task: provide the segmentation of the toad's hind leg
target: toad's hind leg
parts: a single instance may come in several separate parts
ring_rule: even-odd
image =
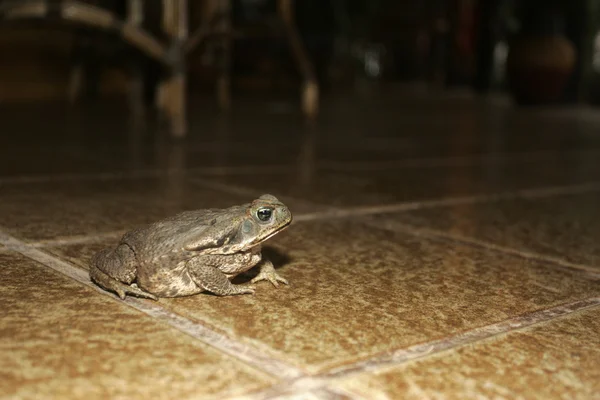
[[[123,300],[127,294],[150,299],[157,300],[157,297],[138,288],[130,285],[134,280],[136,276],[136,261],[132,250],[127,245],[119,245],[116,250],[110,249],[105,249],[98,253],[91,261],[89,274],[91,279],[100,286],[107,290],[113,291]]]
[[[223,296],[245,294],[253,294],[255,291],[254,287],[250,286],[235,285],[231,283],[226,275],[217,268],[203,262],[201,257],[190,260],[187,264],[188,271],[194,282],[200,287],[216,295]]]

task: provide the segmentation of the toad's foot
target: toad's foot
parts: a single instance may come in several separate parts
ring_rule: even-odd
[[[145,298],[157,301],[158,299],[157,297],[141,289],[134,284],[128,286],[123,284],[124,288],[116,289],[115,290],[119,297],[124,300],[126,295],[132,295],[138,297]]]
[[[204,282],[204,288],[210,292],[218,296],[230,296],[234,295],[255,294],[255,287],[250,285],[235,285],[231,284],[227,286],[213,286]]]
[[[235,295],[248,294],[254,294],[255,292],[255,288],[254,286],[246,285],[234,285],[235,289],[236,288],[235,292],[231,293],[231,294]]]
[[[278,282],[288,285],[289,284],[287,280],[276,273],[272,263],[266,259],[261,266],[259,274],[251,280],[251,283],[255,283],[257,282],[266,280],[272,283],[275,287],[279,286]]]
[[[109,276],[94,265],[90,266],[90,276],[93,281],[105,289],[114,292],[123,300],[125,299],[126,295],[131,295],[154,300],[158,300],[157,297],[137,287],[137,285],[127,285]]]

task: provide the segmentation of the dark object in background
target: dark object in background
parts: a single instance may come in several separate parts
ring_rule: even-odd
[[[309,53],[313,61],[318,81],[323,89],[327,88],[329,83],[328,78],[328,68],[334,48],[335,26],[335,19],[333,7],[330,0],[303,0],[295,2],[298,28]]]
[[[126,42],[113,32],[108,32],[84,26],[77,26],[73,47],[72,64],[77,68],[81,68],[83,75],[83,80],[80,95],[88,101],[97,99],[99,95],[99,84],[103,71],[111,67],[121,68],[126,71],[136,79],[141,78],[143,99],[146,105],[151,105],[155,104],[156,91],[162,75],[165,72],[160,64]],[[162,7],[160,0],[146,0],[142,27],[156,37],[165,39],[164,34],[161,29]],[[95,0],[88,2],[113,13],[119,18],[125,19],[127,15],[126,2],[118,1]]]
[[[584,88],[585,94],[589,103],[596,106],[600,106],[600,4],[595,1],[589,3],[589,9],[585,10],[588,12],[589,18],[590,30],[587,44],[589,47],[589,54],[587,59],[589,71],[589,82],[585,82]]]
[[[486,93],[490,91],[492,84],[492,80],[494,56],[494,50],[500,38],[500,26],[502,22],[499,17],[500,4],[503,0],[487,0],[478,3],[478,7],[476,17],[477,31],[476,54],[476,65],[473,85],[475,90],[480,93]]]
[[[472,85],[475,75],[476,62],[477,28],[476,22],[477,14],[476,2],[467,1],[455,1],[448,10],[448,19],[449,25],[448,40],[447,69],[446,86],[451,87],[469,86]]]
[[[575,63],[573,71],[563,94],[562,102],[569,103],[580,102],[585,96],[585,87],[589,82],[589,77],[586,76],[585,71],[590,62],[589,57],[590,45],[588,39],[588,32],[591,28],[590,19],[586,14],[595,12],[591,8],[595,7],[596,0],[568,0],[561,3],[564,11],[565,21],[565,37],[573,44],[575,51]]]
[[[526,11],[522,30],[510,47],[507,62],[508,83],[511,93],[518,104],[524,105],[549,104],[556,103],[561,100],[574,71],[576,62],[576,50],[572,43],[565,36],[565,18],[560,9],[551,3],[538,3],[537,6],[532,6]]]

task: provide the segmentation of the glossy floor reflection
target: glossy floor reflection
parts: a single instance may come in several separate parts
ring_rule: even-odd
[[[60,105],[13,106],[0,109],[4,135],[0,139],[0,262],[3,284],[0,289],[2,350],[0,396],[10,398],[256,398],[370,399],[375,398],[593,398],[600,390],[600,369],[595,321],[600,310],[600,213],[600,112],[588,109],[515,109],[503,99],[479,99],[463,94],[426,94],[397,88],[363,94],[324,97],[323,112],[317,125],[303,123],[293,104],[240,99],[230,116],[219,115],[207,100],[193,107],[190,137],[184,141],[169,140],[151,118],[133,121],[119,103],[71,108]],[[89,282],[89,259],[102,248],[114,245],[125,231],[187,209],[225,207],[248,202],[266,192],[277,196],[289,206],[296,218],[289,229],[269,241],[264,250],[291,285],[278,287],[262,282],[253,296],[219,297],[208,294],[156,301],[133,299],[122,301]],[[250,279],[252,272],[239,278],[236,283]]]

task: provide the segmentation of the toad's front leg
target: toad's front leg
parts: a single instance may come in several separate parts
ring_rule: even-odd
[[[276,288],[279,282],[286,284],[289,284],[286,279],[277,274],[271,261],[267,259],[263,258],[263,259],[259,266],[260,270],[259,274],[251,280],[252,284],[260,281],[267,280],[272,283]]]
[[[205,257],[197,257],[192,259],[187,262],[186,266],[191,277],[195,284],[204,289],[216,295],[223,296],[245,294],[253,294],[255,291],[254,287],[245,285],[235,285],[231,283],[227,275],[219,269],[219,256],[209,256]]]

